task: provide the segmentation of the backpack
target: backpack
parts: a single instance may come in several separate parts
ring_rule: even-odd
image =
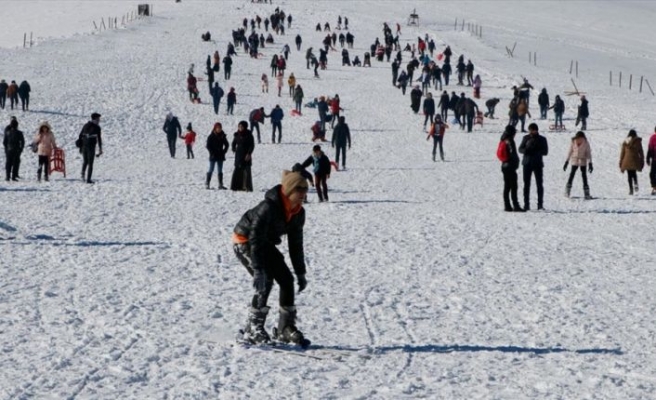
[[[500,161],[504,163],[509,161],[510,159],[510,155],[507,148],[505,141],[504,142],[503,140],[499,142],[497,150],[497,157]]]

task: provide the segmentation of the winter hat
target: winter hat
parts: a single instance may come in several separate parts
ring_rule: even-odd
[[[283,193],[288,197],[298,188],[308,189],[308,185],[307,181],[300,173],[287,170],[283,171],[282,181],[281,181]]]
[[[321,151],[321,147],[320,145],[317,145],[313,146],[313,152]]]
[[[580,138],[586,139],[585,133],[582,131],[578,131],[575,135],[573,139]]]
[[[192,124],[193,123],[189,122],[186,128],[187,130],[191,131],[192,129]]]
[[[48,130],[52,130],[52,129],[50,125],[47,121],[42,121],[39,123],[38,130],[39,132],[43,126],[44,128],[44,126],[48,128]]]
[[[92,113],[91,116],[91,120],[99,120],[101,116],[99,113]]]

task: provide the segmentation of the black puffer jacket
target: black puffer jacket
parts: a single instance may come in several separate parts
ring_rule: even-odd
[[[281,243],[281,237],[286,234],[288,238],[288,244],[290,256],[294,270],[297,275],[304,275],[306,271],[303,243],[303,229],[305,221],[305,212],[303,208],[296,214],[291,217],[290,221],[286,221],[285,211],[281,191],[282,185],[277,185],[266,192],[264,201],[244,214],[234,229],[234,233],[248,238],[251,250],[252,269],[265,269],[268,249]]]

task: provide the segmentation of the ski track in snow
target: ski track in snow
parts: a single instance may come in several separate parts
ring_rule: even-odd
[[[616,168],[620,144],[629,128],[637,128],[645,146],[654,125],[652,94],[608,85],[608,70],[650,78],[656,49],[643,35],[656,9],[648,2],[604,2],[599,8],[588,2],[524,3],[518,12],[516,2],[416,2],[421,26],[404,25],[411,6],[370,0],[339,2],[281,2],[280,7],[294,16],[294,24],[254,61],[238,49],[230,82],[217,73],[221,86],[238,90],[234,117],[225,115],[225,98],[216,117],[208,100],[206,81],[199,82],[202,105],[189,104],[184,77],[191,62],[201,78],[207,55],[218,49],[223,58],[231,30],[241,25],[242,17],[269,14],[276,7],[241,1],[155,3],[155,16],[132,22],[123,29],[89,35],[91,21],[132,10],[138,2],[58,2],[2,3],[11,18],[0,28],[1,79],[28,80],[33,88],[30,113],[0,110],[0,122],[16,114],[29,141],[40,119],[48,119],[66,155],[67,177],[56,172],[50,184],[35,182],[36,156],[23,153],[20,183],[0,183],[0,272],[0,399],[56,398],[197,399],[209,398],[388,399],[442,398],[457,399],[648,399],[656,396],[653,223],[656,199],[648,194],[648,172],[639,173],[641,194],[628,198],[626,179]],[[304,107],[301,118],[288,115],[293,106],[285,85],[282,96],[261,93],[259,78],[285,42],[293,48],[287,66],[304,88],[306,99],[338,93],[353,136],[345,170],[330,174],[330,203],[319,204],[313,189],[309,195],[305,240],[309,287],[297,297],[301,329],[314,344],[306,353],[318,359],[234,346],[234,334],[243,324],[252,290],[249,277],[233,255],[230,238],[235,222],[280,179],[281,172],[311,154],[310,129],[317,112]],[[483,80],[483,98],[500,97],[495,120],[487,120],[470,135],[452,124],[444,139],[446,162],[432,162],[422,118],[411,113],[408,96],[391,86],[389,63],[372,60],[372,68],[340,67],[340,53],[330,52],[328,68],[315,80],[303,57],[308,45],[317,51],[325,33],[313,31],[317,22],[335,24],[338,15],[347,16],[356,41],[350,56],[362,56],[376,37],[382,38],[381,22],[402,23],[403,44],[429,32],[440,49],[446,44],[473,61]],[[595,171],[589,176],[594,201],[583,201],[580,177],[576,176],[570,200],[562,197],[567,174],[561,171],[573,129],[577,98],[564,96],[566,133],[546,131],[551,121],[536,121],[549,140],[550,151],[545,160],[545,212],[503,213],[502,179],[494,152],[504,125],[512,87],[526,75],[537,90],[546,86],[551,96],[572,90],[571,77],[591,101],[590,133]],[[282,145],[269,145],[270,122],[261,126],[263,143],[254,150],[254,193],[208,190],[202,186],[208,158],[203,144],[214,122],[220,120],[229,136],[254,107],[269,109],[278,104],[285,110]],[[73,144],[90,112],[101,112],[105,155],[96,160],[93,187],[79,182],[81,159]],[[171,109],[184,127],[191,120],[198,135],[194,160],[187,160],[181,143],[175,161],[169,158],[161,124]],[[35,21],[45,21],[31,50],[17,49],[13,36]],[[482,39],[452,26],[466,13],[469,22],[483,25]],[[273,289],[268,327],[277,323],[277,289]],[[570,60],[580,61],[579,79],[569,74]],[[228,182],[234,161],[230,154],[223,167]],[[301,53],[291,43],[298,32],[304,37]],[[525,60],[528,51],[538,51],[537,67]],[[211,30],[214,43],[200,42],[200,33]],[[451,85],[444,90],[470,93],[470,88]],[[532,113],[538,114],[537,93],[531,94]],[[517,41],[514,59],[504,49]],[[55,16],[71,22],[51,26]],[[334,150],[324,142],[326,153],[334,161]]]

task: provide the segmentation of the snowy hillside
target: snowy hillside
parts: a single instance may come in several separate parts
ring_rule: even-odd
[[[22,154],[21,181],[0,183],[0,399],[265,399],[656,399],[656,322],[654,224],[656,196],[650,196],[648,168],[639,174],[640,194],[629,197],[626,177],[618,168],[620,145],[631,128],[638,130],[645,148],[654,128],[654,98],[645,83],[639,94],[640,76],[656,85],[656,48],[648,34],[656,9],[652,2],[569,1],[409,2],[373,1],[276,1],[274,5],[237,1],[155,1],[155,16],[91,35],[92,21],[136,10],[137,1],[4,1],[0,36],[0,79],[30,82],[32,93],[30,112],[0,110],[3,127],[14,114],[30,141],[40,120],[47,119],[66,154],[67,176],[56,172],[48,183],[36,181],[37,157],[28,150]],[[287,70],[294,73],[307,98],[339,94],[353,141],[345,171],[334,172],[329,180],[330,202],[320,204],[313,189],[306,207],[305,246],[309,286],[297,299],[301,329],[314,345],[309,351],[283,354],[234,346],[234,335],[245,321],[253,283],[232,252],[231,232],[242,214],[262,200],[265,191],[280,181],[281,172],[311,155],[310,127],[317,118],[316,110],[305,108],[300,118],[289,115],[294,105],[285,88],[278,98],[273,78],[269,94],[261,94],[260,77],[286,42],[292,47]],[[339,16],[347,17],[356,42],[350,56],[362,56],[377,37],[383,40],[382,23],[402,24],[402,46],[428,34],[441,50],[446,46],[472,60],[483,81],[481,108],[487,98],[498,97],[497,117],[467,133],[452,125],[444,138],[446,162],[432,162],[422,117],[412,113],[409,98],[391,85],[391,64],[372,59],[372,68],[341,67],[339,51],[329,53],[328,67],[317,80],[305,65],[304,52],[310,45],[317,51],[326,32],[314,32],[316,23],[335,25]],[[545,161],[545,211],[503,212],[501,166],[495,155],[512,90],[526,76],[537,89],[530,99],[533,118],[550,143]],[[268,112],[278,103],[284,110],[282,144],[270,145],[270,122],[262,126],[263,141],[253,152],[254,193],[206,190],[203,183],[208,164],[204,141],[217,120],[230,136],[254,108],[261,106]],[[239,27],[243,18],[270,15],[278,6],[293,17],[292,26],[255,60],[239,50],[229,82],[216,74],[221,87],[237,89],[235,116],[225,115],[225,98],[215,117],[204,81],[200,83],[202,105],[189,103],[185,79],[191,62],[201,78],[206,58],[216,50],[224,57],[232,29]],[[567,174],[562,169],[573,134],[578,98],[564,94],[574,89],[571,78],[590,101],[589,137],[595,169],[589,177],[593,200],[584,202],[580,175],[575,179],[571,200],[563,196]],[[95,161],[94,186],[80,181],[81,157],[73,143],[92,111],[102,114],[104,154]],[[169,110],[199,133],[194,160],[187,160],[180,140],[176,159],[170,159],[162,126]],[[537,92],[544,87],[565,99],[567,132],[549,132],[550,121],[538,121]],[[22,49],[22,33],[33,31],[40,38],[32,48]],[[277,290],[273,289],[268,329],[277,321]],[[420,17],[418,28],[405,23],[415,7]],[[444,89],[471,96],[471,89],[451,84]],[[482,38],[469,33],[466,24],[482,25]],[[210,30],[214,43],[201,42],[200,34]],[[233,172],[233,157],[223,165],[227,177]],[[297,52],[292,40],[301,33],[303,48]],[[529,52],[537,52],[537,62],[529,63]],[[568,69],[578,61],[578,77]],[[516,43],[513,58],[505,51]],[[335,151],[323,146],[332,160]]]

